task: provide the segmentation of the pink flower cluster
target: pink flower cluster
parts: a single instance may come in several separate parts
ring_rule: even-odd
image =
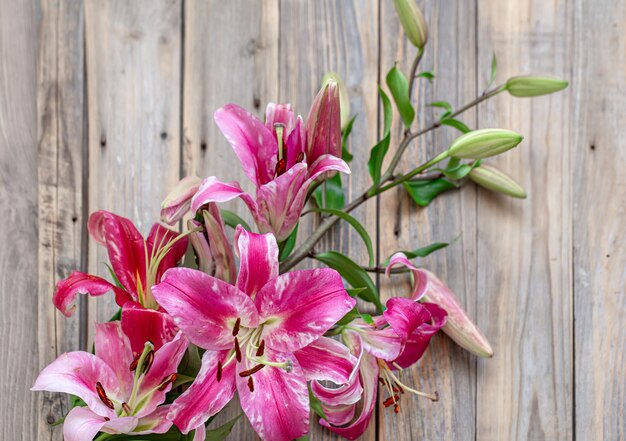
[[[398,412],[402,395],[410,392],[437,400],[436,394],[424,394],[402,381],[400,371],[419,361],[433,335],[445,325],[453,338],[468,347],[488,347],[485,339],[471,323],[450,290],[426,270],[415,268],[403,254],[394,255],[387,266],[406,265],[415,277],[412,295],[388,299],[384,312],[373,317],[359,314],[338,272],[327,267],[279,273],[279,246],[294,230],[313,185],[338,172],[351,172],[341,157],[339,94],[335,83],[328,82],[316,97],[306,122],[294,115],[289,105],[269,104],[264,123],[239,106],[228,105],[216,111],[215,122],[233,147],[245,173],[257,189],[255,195],[246,194],[237,182],[222,182],[215,177],[183,179],[163,203],[162,219],[171,226],[191,211],[188,230],[182,234],[156,223],[145,239],[128,219],[101,210],[91,215],[88,225],[92,238],[107,249],[114,281],[75,271],[58,284],[52,302],[64,315],[71,315],[77,294],[96,296],[112,291],[122,312],[118,321],[96,324],[95,354],[80,351],[63,354],[40,373],[32,390],[71,393],[82,400],[64,419],[64,436],[69,441],[92,440],[100,434],[161,434],[173,430],[194,434],[194,440],[205,439],[205,423],[237,395],[242,408],[256,432],[263,440],[287,441],[308,433],[312,398],[323,412],[320,424],[351,440],[365,432],[375,407],[379,391],[386,396],[383,403]],[[230,240],[216,204],[240,197],[250,211],[260,235],[237,226]],[[201,367],[191,375],[181,372],[181,359],[193,349],[201,354]],[[192,268],[179,265],[188,247],[194,252]]]

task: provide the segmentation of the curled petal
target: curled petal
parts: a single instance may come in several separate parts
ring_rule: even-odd
[[[385,319],[401,339],[406,339],[417,327],[430,320],[431,317],[429,312],[424,306],[406,298],[390,298],[386,304],[387,308],[383,314]]]
[[[294,353],[304,373],[307,380],[326,380],[331,381],[337,384],[343,384],[347,382],[357,363],[357,359],[351,354],[349,349],[343,344],[333,339],[326,337],[321,337],[309,345],[299,350]]]
[[[235,361],[231,362],[222,369],[220,382],[217,378],[218,361],[224,362],[229,351],[206,351],[203,356],[201,369],[193,383],[172,405],[168,417],[184,434],[204,424],[207,419],[221,410],[233,397],[235,390]]]
[[[239,318],[241,326],[248,327],[256,327],[259,319],[255,306],[247,295],[235,287],[199,271],[186,268],[172,268],[166,272],[161,283],[152,289],[154,297],[163,308],[172,316],[176,324],[195,345],[210,350],[221,350],[233,347],[232,329]]]
[[[119,288],[102,278],[77,271],[73,271],[67,278],[58,282],[53,297],[53,303],[64,315],[70,317],[77,306],[73,304],[78,294],[87,294],[91,296],[99,296],[111,290],[114,291],[116,302],[120,307],[126,303],[135,300],[129,293]]]
[[[114,371],[104,361],[92,354],[80,351],[62,354],[40,373],[31,390],[36,391],[61,392],[75,395],[81,398],[92,410],[100,415],[112,418],[116,417],[115,412],[103,403],[96,390],[96,385],[99,381],[108,395],[114,398],[118,397],[118,382]]]
[[[303,348],[319,338],[350,310],[355,306],[355,300],[347,294],[338,271],[323,268],[317,269],[295,271],[283,274],[269,281],[259,292],[254,300],[259,312],[260,319],[265,322],[261,338],[266,340],[266,346],[282,352],[291,352]]]
[[[197,191],[202,180],[196,176],[187,176],[179,181],[179,182],[169,194],[165,198],[162,203],[160,216],[162,221],[170,225],[172,225],[179,221],[189,210],[191,206],[191,200],[193,196]]]
[[[281,368],[269,367],[264,368],[247,378],[236,376],[237,390],[241,401],[241,405],[256,432],[263,440],[282,441],[290,441],[307,433],[309,428],[309,399],[306,379],[296,359],[288,354],[282,354],[266,349],[266,354],[272,361],[283,362],[289,358],[293,366],[290,373]],[[255,363],[247,359],[237,365],[237,373],[252,368]],[[255,389],[251,391],[248,382],[251,377]]]
[[[100,431],[111,434],[118,434],[129,433],[137,426],[138,418],[133,416],[121,417],[122,418],[114,417],[108,421],[102,416],[95,413],[87,407],[75,407],[69,412],[64,421],[63,427],[64,439],[67,441],[81,441],[94,439],[96,435]]]
[[[275,237],[271,234],[257,234],[249,232],[240,225],[236,227],[235,240],[237,250],[240,257],[240,267],[237,279],[237,287],[254,299],[257,292],[270,280],[278,276],[279,269],[278,254],[278,248]]]
[[[214,115],[214,119],[219,128],[231,145],[241,164],[243,171],[257,187],[273,179],[277,160],[277,144],[272,132],[257,118],[245,109],[233,104],[229,104],[217,110]]]

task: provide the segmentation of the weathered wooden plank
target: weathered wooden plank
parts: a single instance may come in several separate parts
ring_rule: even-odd
[[[440,196],[426,209],[419,209],[402,188],[390,191],[380,197],[380,236],[381,261],[399,249],[413,249],[434,242],[448,242],[460,235],[459,240],[448,249],[441,251],[418,263],[436,273],[459,296],[472,318],[476,313],[477,293],[475,287],[475,188],[469,187]],[[439,391],[441,399],[436,404],[426,399],[407,395],[403,396],[399,415],[380,405],[381,421],[381,439],[474,440],[475,404],[475,358],[458,347],[443,334],[434,339],[422,360],[404,374],[407,383],[427,392]],[[417,80],[417,121],[413,127],[425,128],[434,122],[440,112],[426,105],[431,102],[445,100],[457,108],[476,97],[475,16],[476,2],[438,1],[419,1],[429,27],[429,40],[420,70],[432,70],[437,77],[431,86],[426,80]],[[391,1],[381,2],[381,82],[396,60],[400,67],[408,75],[416,50],[405,38]],[[442,128],[423,136],[407,150],[398,170],[406,172],[445,149],[459,133],[450,128]],[[395,276],[391,282],[383,276],[381,280],[383,296],[407,296],[410,292],[409,277]],[[399,119],[393,129],[393,137],[389,155],[393,154],[403,131]],[[459,117],[473,128],[477,122],[473,110]]]
[[[158,218],[161,200],[180,178],[181,67],[182,1],[87,1],[85,5],[89,141],[89,211],[105,209],[132,219],[144,234]],[[115,309],[112,296],[105,298],[91,299],[90,322],[107,320]],[[108,276],[106,250],[92,243],[89,253],[89,272]]]
[[[40,302],[38,297],[37,226],[37,78],[36,73],[37,27],[34,2],[17,2],[1,0],[0,7],[0,203],[5,218],[0,233],[1,247],[0,254],[0,339],[3,345],[0,354],[0,394],[3,398],[0,415],[0,438],[8,440],[32,440],[38,438],[39,427],[45,425],[45,414],[40,413],[41,405],[47,405],[46,397],[29,392],[37,374],[54,353],[54,334],[49,327],[51,314],[40,315]]]
[[[40,330],[40,362],[47,364],[63,352],[79,349],[79,314],[87,314],[87,310],[80,310],[73,317],[68,319],[54,309],[51,300],[56,282],[69,275],[70,271],[81,267],[84,237],[83,188],[86,177],[83,152],[85,138],[84,91],[84,68],[83,9],[80,1],[60,2],[53,0],[46,0],[41,3],[41,19],[39,37],[38,87],[39,169],[39,205],[39,324],[45,327]],[[49,423],[62,417],[68,411],[66,395],[37,393],[41,403],[39,410],[38,439],[62,439],[61,426],[50,428]]]
[[[370,147],[375,144],[377,125],[377,102],[376,87],[378,68],[378,6],[376,1],[356,1],[326,0],[313,2],[297,1],[282,1],[280,7],[280,45],[279,58],[280,72],[279,97],[281,102],[290,102],[296,111],[306,117],[315,94],[320,88],[323,74],[328,71],[336,71],[343,77],[349,92],[352,113],[359,115],[354,125],[349,147],[355,156],[350,166],[357,173],[343,179],[347,202],[361,194],[370,184],[367,168]],[[330,247],[343,252],[362,264],[367,264],[367,251],[358,235],[348,225],[333,229],[328,240],[316,249],[321,251]],[[375,241],[376,233],[376,208],[373,200],[369,203],[355,210],[352,214],[363,223]],[[313,416],[311,439],[341,439],[318,425],[317,418]],[[362,439],[376,439],[376,420],[375,415]],[[300,236],[305,237],[315,223],[302,223]]]
[[[481,190],[478,198],[477,281],[479,324],[491,338],[495,354],[493,360],[480,360],[478,364],[477,405],[477,439],[492,440],[501,439],[518,440],[533,439],[566,440],[572,438],[573,389],[572,378],[572,277],[571,198],[572,194],[570,118],[571,94],[567,91],[551,96],[525,100],[503,96],[483,107],[478,120],[480,127],[502,127],[518,131],[527,137],[519,148],[492,161],[521,182],[527,189],[529,196],[527,201],[514,200]],[[572,8],[567,1],[504,2],[492,0],[479,3],[478,26],[478,43],[479,82],[486,81],[489,75],[492,51],[498,55],[499,81],[516,74],[553,74],[567,79],[570,75],[569,59],[571,54]]]
[[[277,100],[278,70],[278,0],[264,0],[260,2],[208,0],[204,1],[190,1],[185,3],[183,137],[183,174],[204,177],[214,175],[225,181],[238,180],[244,189],[251,191],[252,187],[242,170],[233,151],[214,123],[213,112],[226,103],[235,103],[252,111],[260,117],[264,115],[265,103]],[[244,417],[233,429],[230,439],[255,439],[255,433]],[[242,412],[237,400],[217,417],[212,426],[217,427]],[[238,200],[225,205],[246,219],[251,220],[245,205]]]
[[[626,331],[623,325],[626,314],[626,283],[624,238],[626,234],[626,178],[623,171],[626,160],[626,142],[623,136],[625,122],[626,95],[623,84],[626,79],[626,39],[623,32],[623,23],[626,18],[626,3],[614,1],[600,1],[590,2],[576,1],[574,7],[576,33],[574,38],[573,89],[575,108],[573,122],[574,193],[573,220],[575,319],[575,428],[577,441],[626,439]]]

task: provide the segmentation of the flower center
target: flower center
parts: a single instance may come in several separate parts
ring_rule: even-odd
[[[377,362],[380,369],[379,380],[380,383],[387,388],[389,395],[383,402],[384,407],[394,406],[394,412],[399,413],[400,409],[399,402],[400,396],[404,394],[406,391],[416,395],[428,398],[433,401],[439,401],[439,395],[437,391],[432,394],[428,394],[409,387],[402,383],[398,377],[393,372],[385,360],[377,359]],[[402,368],[397,365],[393,365],[396,367],[402,372]]]
[[[137,356],[129,366],[129,370],[134,372],[133,385],[130,397],[127,401],[119,401],[114,399],[109,396],[100,382],[96,382],[96,391],[100,399],[106,406],[115,411],[118,417],[135,415],[138,411],[142,409],[156,391],[164,391],[168,385],[175,382],[177,377],[176,372],[167,376],[154,388],[139,395],[141,385],[151,368],[154,361],[154,344],[149,341],[145,343],[143,352]]]

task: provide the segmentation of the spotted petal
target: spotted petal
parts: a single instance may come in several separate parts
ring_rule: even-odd
[[[275,237],[270,234],[257,234],[249,232],[239,224],[236,229],[235,238],[236,248],[240,258],[240,266],[237,281],[237,287],[254,299],[257,292],[270,280],[278,276],[279,269],[278,254],[278,248]]]
[[[309,345],[299,350],[294,353],[304,373],[307,380],[326,380],[331,381],[337,384],[343,384],[347,382],[357,363],[357,359],[351,354],[349,349],[343,344],[333,339],[326,337],[321,337]]]
[[[261,338],[265,339],[268,347],[283,352],[291,352],[303,348],[319,338],[350,310],[355,306],[355,300],[346,293],[339,273],[331,269],[316,269],[295,271],[283,274],[269,281],[257,294],[255,301],[262,322],[265,322]]]
[[[94,343],[97,356],[105,362],[113,371],[117,377],[119,394],[120,397],[129,397],[133,386],[133,373],[128,369],[134,358],[129,339],[124,333],[120,321],[115,321],[97,324],[96,325]]]
[[[138,418],[133,416],[121,417],[113,417],[108,421],[102,416],[95,413],[87,407],[75,407],[69,412],[64,421],[63,430],[65,441],[82,441],[95,439],[96,434],[100,431],[111,434],[119,434],[131,432],[138,422]]]

